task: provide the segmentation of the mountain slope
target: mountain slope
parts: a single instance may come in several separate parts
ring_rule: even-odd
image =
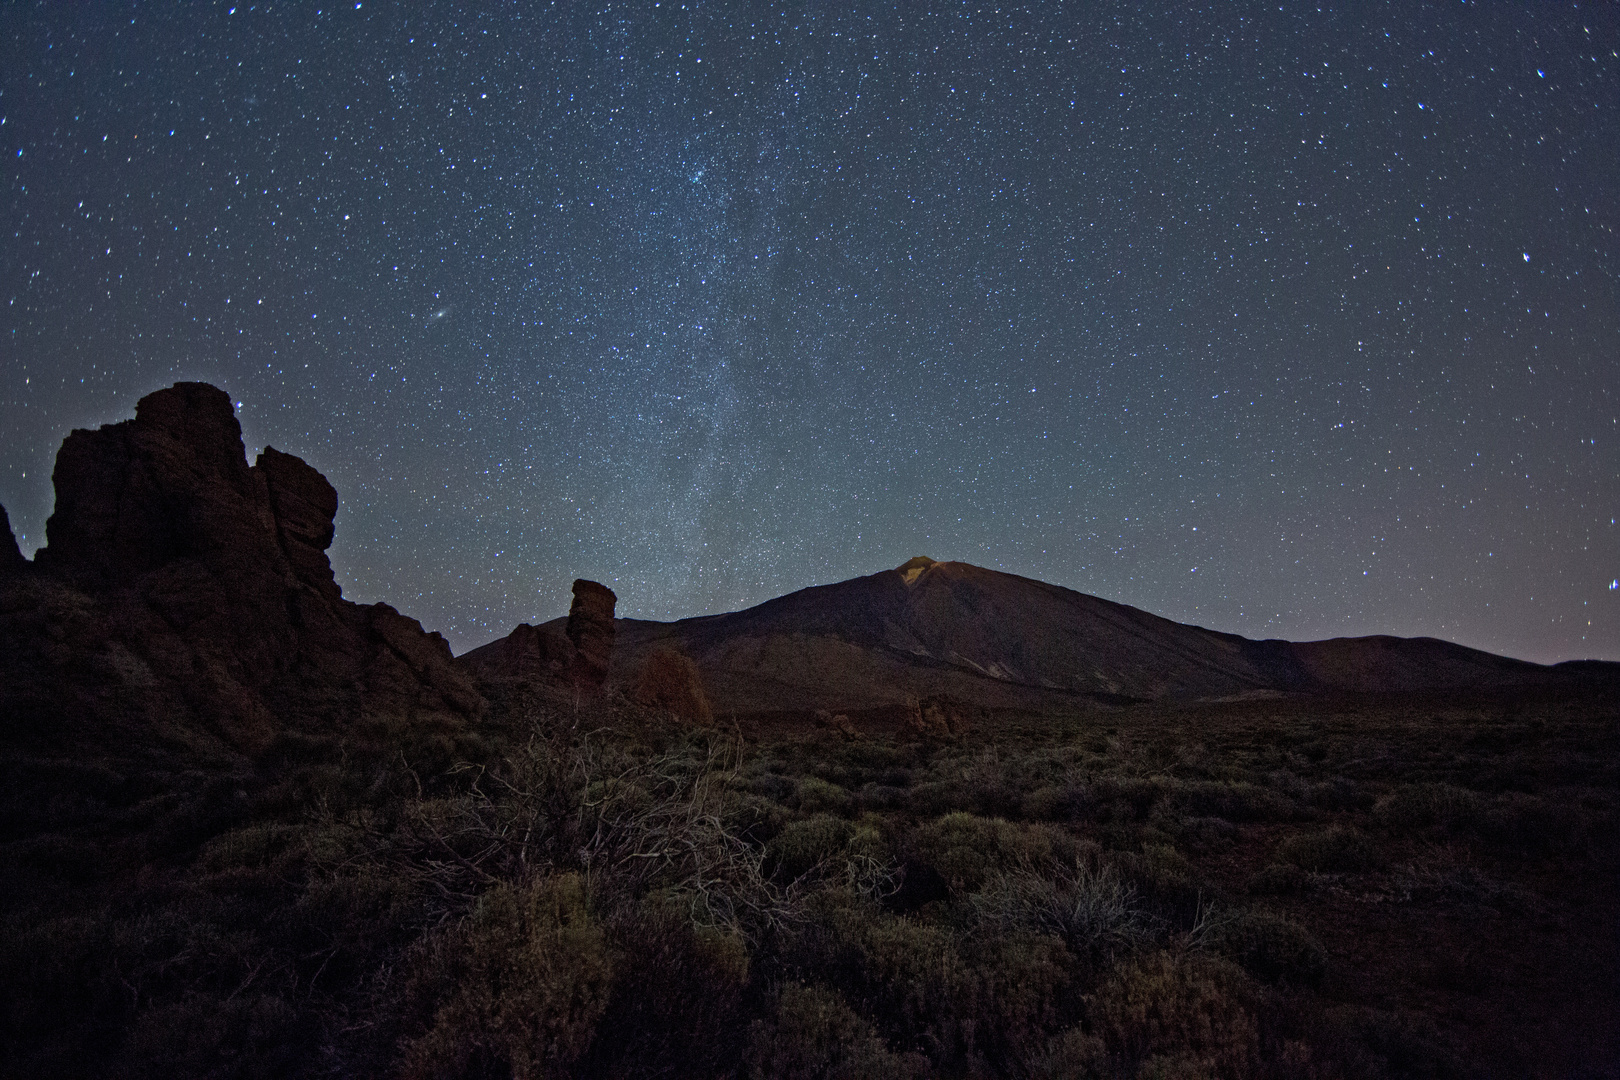
[[[1311,642],[1257,641],[1182,624],[1066,588],[962,563],[918,558],[894,570],[796,592],[743,611],[666,623],[620,620],[613,669],[616,683],[630,685],[645,655],[654,647],[674,648],[696,661],[718,712],[755,712],[870,709],[901,704],[909,697],[939,696],[984,706],[1053,704],[1061,701],[1200,700],[1281,693],[1404,692],[1528,685],[1556,677],[1556,670],[1435,640],[1374,637]]]

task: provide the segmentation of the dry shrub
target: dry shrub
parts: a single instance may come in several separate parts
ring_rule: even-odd
[[[919,816],[934,816],[965,808],[972,805],[972,797],[959,778],[920,781],[909,788],[906,799],[907,808]]]
[[[878,1018],[886,1030],[900,1037],[905,1044],[920,1046],[933,1058],[952,1054],[956,1043],[956,1010],[965,1004],[971,978],[948,929],[903,917],[858,914],[837,929],[854,959],[862,1014]]]
[[[1191,954],[1178,956],[1162,951],[1146,956],[1113,974],[1087,1001],[1087,1017],[1092,1033],[1102,1041],[1120,1074],[1142,1076],[1193,1076],[1240,1080],[1260,1071],[1260,1035],[1252,986],[1240,969],[1223,960]]]
[[[789,823],[766,846],[767,865],[778,878],[790,881],[798,879],[831,860],[840,853],[856,829],[849,821],[823,814],[817,815]]]
[[[1315,875],[1308,874],[1296,866],[1272,862],[1254,874],[1247,883],[1247,891],[1252,894],[1278,896],[1301,892],[1312,886]]]
[[[673,650],[660,647],[651,650],[645,659],[640,676],[632,696],[639,704],[667,710],[682,719],[694,723],[705,724],[713,722],[713,713],[697,667],[691,659]]]
[[[1277,792],[1248,782],[1198,781],[1169,781],[1166,801],[1178,817],[1216,817],[1235,822],[1288,821],[1297,815],[1297,808],[1292,800]]]
[[[1264,911],[1236,911],[1210,920],[1201,937],[1202,945],[1239,964],[1252,975],[1269,982],[1281,982],[1314,987],[1320,985],[1326,970],[1326,955],[1320,943],[1304,928],[1284,917]]]
[[[799,781],[796,790],[799,809],[806,813],[847,813],[851,807],[852,800],[849,792],[844,787],[816,776],[806,776]]]
[[[955,893],[976,891],[1001,862],[1000,853],[1003,847],[1003,835],[1011,828],[1003,821],[987,819],[962,811],[947,814],[921,827],[916,834],[915,843],[921,858],[934,869]]]
[[[1064,1031],[1050,1039],[1043,1051],[1032,1056],[1026,1064],[1027,1071],[1032,1080],[1102,1080],[1116,1075],[1102,1038],[1086,1033],[1083,1028],[1077,1026]]]
[[[1392,873],[1390,883],[1405,899],[1432,902],[1439,901],[1457,903],[1483,911],[1509,911],[1519,913],[1537,913],[1544,907],[1535,893],[1518,885],[1496,879],[1474,866],[1458,861],[1445,851],[1439,859],[1423,864],[1408,864]]]
[[[1168,922],[1185,926],[1196,920],[1207,887],[1194,876],[1191,863],[1170,844],[1145,842],[1140,852],[1113,852],[1108,858],[1123,878],[1134,886],[1148,910]]]
[[[300,1020],[296,1006],[277,994],[247,994],[223,999],[211,996],[186,997],[144,1010],[132,1025],[124,1052],[126,1062],[124,1077],[172,1078],[178,1076],[229,1076],[246,1080],[272,1080],[292,1074],[299,1065],[294,1033]]]
[[[750,1076],[758,1080],[896,1080],[927,1075],[927,1060],[915,1053],[892,1054],[868,1022],[857,1016],[833,989],[815,984],[807,986],[785,986],[772,1019],[754,1023],[747,1061]]]
[[[680,901],[655,894],[642,904],[615,917],[607,929],[616,959],[614,992],[597,1026],[599,1035],[577,1073],[583,1076],[625,1078],[682,1075],[727,1076],[744,1054],[751,1015],[747,995],[751,966],[747,943],[731,932],[692,928]]]
[[[1353,827],[1334,825],[1323,831],[1298,834],[1284,840],[1277,848],[1276,855],[1279,860],[1310,872],[1356,872],[1376,867],[1382,860],[1373,839]]]
[[[1464,827],[1479,819],[1482,803],[1480,796],[1469,790],[1445,783],[1403,784],[1379,798],[1373,808],[1374,817],[1384,827],[1395,832],[1413,832],[1435,827],[1455,828]]]
[[[763,871],[764,855],[725,816],[736,778],[730,747],[713,741],[656,755],[592,740],[537,736],[495,770],[473,769],[468,791],[451,799],[416,801],[391,844],[401,874],[415,875],[458,910],[491,885],[564,870],[584,873],[594,899],[610,910],[634,903],[655,889],[681,900],[693,925],[735,931],[754,943],[769,929],[797,919],[797,893],[777,887]]]
[[[1561,854],[1579,853],[1596,839],[1614,836],[1615,815],[1612,796],[1576,799],[1567,796],[1551,798],[1513,793],[1500,796],[1482,806],[1476,816],[1466,819],[1467,825],[1484,838],[1494,843],[1529,850]]]
[[[987,818],[956,810],[919,827],[909,841],[914,857],[934,872],[957,894],[978,891],[995,871],[1021,866],[1034,871],[1071,864],[1080,854],[1082,845],[1062,829],[1041,823],[1013,824],[999,818]]]
[[[839,982],[852,1004],[895,1044],[919,1048],[940,1070],[955,1073],[969,1060],[1010,1060],[1043,1045],[1051,1028],[1056,1027],[1077,967],[1072,955],[1057,937],[1021,931],[964,937],[943,925],[885,913],[868,904],[837,908],[831,915],[830,971],[839,973]]]
[[[1016,1060],[1039,1048],[1063,1017],[1076,966],[1073,956],[1059,938],[1039,933],[1023,932],[970,938],[965,953],[971,977],[970,1010],[963,1008],[959,1034],[961,1050],[970,1055],[984,1055],[992,1061]]]
[[[1135,887],[1123,881],[1111,865],[1094,870],[1083,859],[1053,872],[1041,873],[1026,867],[993,874],[983,889],[969,897],[970,908],[981,923],[1002,932],[1025,931],[1054,935],[1078,955],[1099,959],[1143,941],[1150,931],[1150,921],[1138,903]]]
[[[1101,808],[1108,808],[1108,813],[1117,821],[1143,820],[1149,816],[1155,804],[1169,793],[1177,783],[1168,777],[1158,776],[1149,778],[1106,775],[1097,778],[1087,786],[1086,800],[1089,804]]]
[[[587,1051],[612,987],[615,962],[602,928],[590,913],[583,877],[567,873],[525,886],[497,885],[484,894],[465,924],[429,940],[408,992],[432,1012],[427,1031],[406,1043],[400,1073],[407,1078],[475,1077],[496,1069],[519,1080],[570,1075],[571,1066]]]
[[[1082,786],[1075,784],[1041,784],[1022,797],[1021,814],[1026,819],[1040,821],[1053,821],[1066,820],[1078,814],[1084,807],[1085,792]]]

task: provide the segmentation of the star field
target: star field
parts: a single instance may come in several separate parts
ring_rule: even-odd
[[[269,443],[319,467],[341,493],[333,562],[351,600],[387,600],[464,649],[564,610],[574,576],[608,582],[624,615],[668,619],[725,610],[929,555],[1011,571],[1252,638],[1423,633],[1530,659],[1620,658],[1620,244],[1620,16],[1603,4],[1107,5],[423,4],[346,3],[335,5],[8,5],[0,15],[0,145],[9,214],[0,243],[0,495],[26,554],[44,542],[53,455],[68,430],[127,418],[139,396],[180,379],[210,380],[235,396],[251,455]]]

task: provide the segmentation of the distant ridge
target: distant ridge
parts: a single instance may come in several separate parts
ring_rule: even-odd
[[[1062,703],[1187,702],[1294,694],[1383,694],[1522,687],[1582,679],[1617,679],[1620,664],[1588,664],[1545,667],[1430,638],[1362,637],[1302,643],[1250,639],[1184,624],[1055,585],[959,562],[937,562],[921,555],[892,570],[795,592],[742,611],[665,623],[620,619],[610,679],[619,686],[632,684],[647,653],[656,647],[678,651],[695,661],[717,713],[852,711],[902,706],[910,699],[941,698],[984,707],[1048,707]]]

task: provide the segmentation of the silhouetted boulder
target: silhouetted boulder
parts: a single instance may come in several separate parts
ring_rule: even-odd
[[[183,383],[142,398],[131,421],[71,433],[61,448],[53,475],[57,500],[33,574],[17,579],[0,606],[4,651],[0,711],[12,719],[8,736],[71,727],[100,737],[136,726],[159,731],[172,741],[230,751],[260,753],[288,735],[358,744],[398,738],[405,731],[456,730],[484,707],[474,683],[455,667],[446,641],[384,604],[359,606],[342,599],[325,551],[332,541],[338,494],[320,474],[301,460],[268,447],[249,468],[230,397],[207,384]]]
[[[612,590],[596,582],[577,578],[572,585],[573,599],[567,621],[566,636],[575,648],[572,671],[575,686],[579,691],[589,694],[600,693],[605,685],[614,643],[614,613],[617,597]]]
[[[649,652],[643,664],[642,672],[631,697],[639,703],[651,707],[664,709],[689,722],[705,724],[713,721],[713,713],[697,667],[688,657],[665,648],[655,648]]]

